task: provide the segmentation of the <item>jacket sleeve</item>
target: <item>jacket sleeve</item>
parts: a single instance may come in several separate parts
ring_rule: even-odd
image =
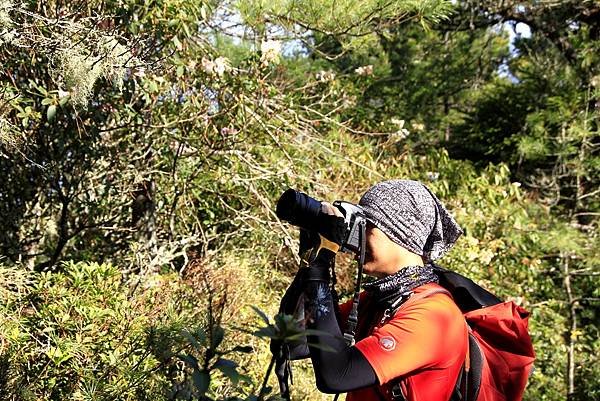
[[[307,276],[305,287],[305,312],[307,316],[307,328],[312,330],[308,338],[309,349],[318,389],[326,393],[334,393],[345,392],[373,385],[378,383],[375,372],[367,360],[358,349],[353,346],[348,346],[344,340],[340,327],[336,318],[333,300],[327,273],[335,255],[331,252],[325,250],[320,252],[316,259],[311,263]]]
[[[307,268],[300,268],[282,298],[279,309],[279,313],[295,316],[298,319],[304,319],[304,284]],[[309,352],[306,337],[302,337],[292,342],[283,344],[279,341],[275,340],[271,340],[271,352],[276,355],[283,351],[286,359],[296,360],[308,358]],[[285,347],[285,350],[280,350],[279,347]]]

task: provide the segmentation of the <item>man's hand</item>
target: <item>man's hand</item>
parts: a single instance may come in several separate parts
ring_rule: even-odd
[[[334,253],[334,254],[338,252],[344,240],[346,233],[346,227],[343,214],[334,206],[327,202],[321,202],[321,215],[319,219],[319,225],[318,230],[320,237],[320,243],[319,250],[323,248],[327,249]]]
[[[331,204],[327,202],[321,202],[321,210],[324,214],[336,216],[341,217],[345,217],[343,215],[338,208],[335,207]]]
[[[306,273],[306,282],[315,281],[329,282],[330,278],[330,271],[334,266],[336,253],[338,252],[345,238],[346,232],[346,225],[342,213],[332,205],[322,201],[321,211],[318,217],[316,230],[319,243],[314,247],[309,260],[309,268]]]

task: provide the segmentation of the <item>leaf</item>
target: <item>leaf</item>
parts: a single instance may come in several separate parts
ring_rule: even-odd
[[[328,352],[337,352],[334,348],[326,344],[311,343],[307,343],[307,344],[309,347],[313,347],[317,349]]]
[[[149,81],[148,84],[148,90],[153,93],[158,92],[158,84],[154,81]]]
[[[251,307],[261,318],[264,322],[266,325],[270,324],[270,320],[266,313],[265,313],[255,306],[251,305]]]
[[[236,346],[229,352],[237,352],[246,353],[250,353],[254,351],[254,348],[251,346]]]
[[[335,335],[333,334],[325,331],[319,330],[311,329],[307,329],[300,333],[302,335],[325,336],[329,336],[330,337]]]
[[[222,327],[218,326],[217,326],[213,328],[211,342],[211,349],[216,350],[221,343],[224,337],[224,331]]]
[[[199,392],[201,397],[205,395],[208,390],[210,382],[210,375],[205,371],[194,370],[192,374],[192,379],[194,383]]]
[[[203,331],[200,329],[195,333],[193,334],[186,330],[181,331],[182,336],[186,338],[191,345],[198,350],[202,349],[205,342],[206,338]]]
[[[54,120],[57,110],[57,109],[56,105],[50,105],[47,110],[47,120],[50,121]]]
[[[238,369],[232,368],[222,367],[218,369],[235,385],[239,384],[240,379],[240,375],[237,370]]]
[[[235,362],[234,361],[222,358],[219,358],[215,363],[213,366],[218,369],[223,368],[221,367],[235,368],[239,365]]]
[[[68,95],[61,97],[59,101],[59,105],[62,107],[68,102],[70,98],[70,94],[66,94]]]
[[[235,384],[239,383],[240,375],[237,370],[237,364],[233,361],[225,359],[220,358],[213,366],[215,368],[219,370]]]
[[[268,338],[278,338],[278,335],[273,326],[268,326],[270,327],[264,327],[252,333],[255,336],[261,338],[267,337]]]
[[[191,33],[186,21],[181,21],[181,23],[180,25],[186,36],[186,37],[190,37],[191,35]]]
[[[36,80],[29,79],[29,84],[31,85],[38,90],[38,92],[45,96],[45,95],[49,94],[48,93],[47,89],[39,85],[34,81]]]
[[[276,326],[283,332],[289,331],[291,329],[297,330],[301,328],[297,323],[296,319],[291,315],[280,313],[275,316],[274,318]]]
[[[238,374],[239,376],[239,381],[241,381],[245,382],[249,384],[253,384],[254,383],[251,377],[247,375],[243,374]]]
[[[112,352],[110,352],[108,356],[109,356],[109,361],[112,366],[116,366],[117,364],[117,356]]]
[[[183,361],[189,366],[196,370],[199,370],[199,367],[198,362],[196,358],[190,355],[180,354],[176,356]]]

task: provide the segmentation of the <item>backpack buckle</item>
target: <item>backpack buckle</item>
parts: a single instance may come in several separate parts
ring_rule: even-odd
[[[401,387],[400,383],[396,383],[391,389],[390,391],[392,398],[393,401],[406,401],[406,397],[405,397]]]
[[[355,342],[354,333],[350,333],[346,332],[343,336],[345,341],[348,346],[354,346],[355,344]]]

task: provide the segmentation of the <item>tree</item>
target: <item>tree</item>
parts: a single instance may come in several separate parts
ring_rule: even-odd
[[[566,314],[564,343],[564,392],[572,399],[583,399],[591,394],[586,377],[596,374],[586,367],[595,366],[593,351],[596,329],[587,323],[590,315],[597,316],[598,300],[596,291],[598,258],[593,251],[597,246],[599,185],[598,175],[598,54],[599,10],[596,2],[459,1],[451,17],[434,26],[428,33],[411,24],[383,29],[378,32],[378,41],[368,43],[367,50],[353,53],[344,52],[344,47],[333,38],[316,36],[335,58],[332,64],[336,73],[350,78],[346,87],[358,100],[357,107],[349,112],[357,130],[364,132],[378,127],[381,133],[372,139],[380,146],[380,158],[401,156],[405,153],[441,146],[447,148],[452,158],[471,160],[483,169],[491,163],[507,162],[515,181],[530,190],[530,196],[548,208],[556,220],[548,221],[546,229],[551,239],[529,249],[530,253],[542,250],[541,259],[547,261],[546,270],[561,293],[545,293],[543,297],[551,298],[560,312]],[[508,31],[518,24],[527,25],[531,35],[517,35],[509,44]],[[369,74],[364,74],[364,66],[369,66]],[[557,383],[556,391],[563,391]]]

